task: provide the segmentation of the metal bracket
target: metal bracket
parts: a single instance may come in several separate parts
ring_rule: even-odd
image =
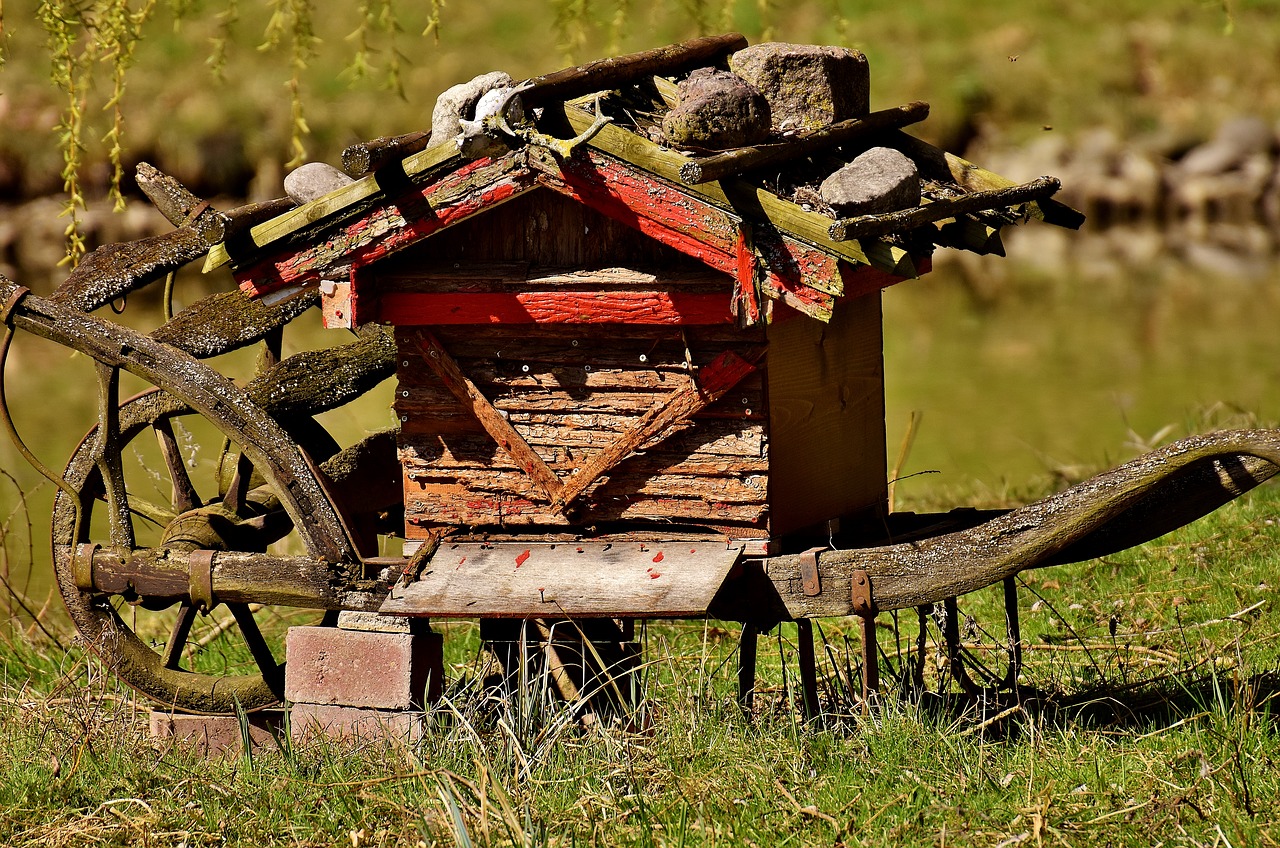
[[[207,200],[203,200],[194,206],[189,213],[181,226],[191,226],[201,214],[212,207],[211,203]]]
[[[0,324],[8,324],[13,311],[17,306],[30,292],[28,288],[20,285],[15,287],[8,297],[0,307]]]
[[[190,553],[188,561],[189,569],[189,594],[192,604],[203,612],[209,612],[216,604],[213,594],[212,577],[213,561],[217,552],[212,550],[195,550]]]
[[[863,570],[855,570],[852,575],[851,586],[851,594],[852,610],[854,614],[864,618],[874,618],[876,611],[873,599],[869,575]]]
[[[73,577],[76,587],[84,591],[90,591],[94,590],[93,573],[94,556],[100,545],[93,543],[81,543],[76,549],[72,562],[73,572]]]
[[[818,567],[818,554],[826,548],[820,547],[815,547],[800,553],[800,572],[804,594],[811,597],[819,595],[821,591],[821,580]]]
[[[877,695],[878,687],[878,651],[876,637],[876,610],[872,595],[871,582],[867,571],[859,569],[853,572],[851,582],[851,594],[852,610],[861,620],[861,646],[863,678],[863,697],[864,711],[868,711]]]

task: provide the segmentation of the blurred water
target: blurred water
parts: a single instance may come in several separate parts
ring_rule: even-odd
[[[1192,432],[1280,420],[1280,263],[1269,253],[1212,241],[1179,242],[1153,230],[1111,231],[1092,237],[1032,226],[1010,241],[1008,259],[939,252],[935,274],[885,292],[887,424],[891,464],[914,410],[924,414],[904,473],[939,472],[909,479],[899,487],[899,506],[914,499],[935,505],[954,497],[983,502],[1020,501],[1128,458],[1156,444]]]

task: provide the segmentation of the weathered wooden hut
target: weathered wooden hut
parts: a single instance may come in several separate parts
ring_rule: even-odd
[[[1072,212],[1052,202],[1053,180],[1017,186],[899,131],[928,112],[923,103],[870,113],[865,99],[808,127],[764,125],[760,140],[725,150],[679,150],[663,133],[664,117],[683,107],[697,68],[722,65],[746,45],[740,37],[722,37],[598,63],[503,88],[488,104],[465,103],[456,137],[414,133],[354,146],[344,158],[353,179],[213,250],[209,266],[230,261],[243,290],[271,302],[319,288],[328,327],[392,326],[396,345],[396,398],[407,545],[527,544],[635,544],[649,579],[661,580],[663,549],[696,561],[698,547],[756,555],[803,549],[844,527],[872,524],[886,509],[886,462],[880,290],[927,272],[935,245],[999,252],[999,228],[1034,214],[1071,225]],[[888,148],[915,168],[909,209],[864,206],[871,214],[836,214],[817,187],[871,148]],[[713,579],[695,604],[686,599],[637,611],[655,614],[703,611],[715,587]],[[835,73],[823,83],[833,90],[867,84]],[[463,591],[453,614],[472,609]]]

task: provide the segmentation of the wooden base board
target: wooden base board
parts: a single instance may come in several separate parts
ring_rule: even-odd
[[[382,614],[441,617],[610,617],[637,618],[702,616],[742,553],[741,548],[712,543],[632,543],[623,544],[595,543],[538,544],[445,544],[434,554],[419,578],[407,587],[396,586],[380,609]]]

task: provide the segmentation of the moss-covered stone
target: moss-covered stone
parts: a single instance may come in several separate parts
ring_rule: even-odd
[[[769,42],[752,46],[733,54],[728,61],[732,72],[758,89],[769,102],[774,130],[817,129],[836,122],[864,116],[869,112],[869,69],[866,57],[858,51],[840,47]]]
[[[768,102],[759,91],[733,74],[709,68],[693,71],[680,85],[680,98],[677,106],[665,116],[662,126],[663,138],[674,146],[719,150],[757,144],[768,136],[771,122]]]

